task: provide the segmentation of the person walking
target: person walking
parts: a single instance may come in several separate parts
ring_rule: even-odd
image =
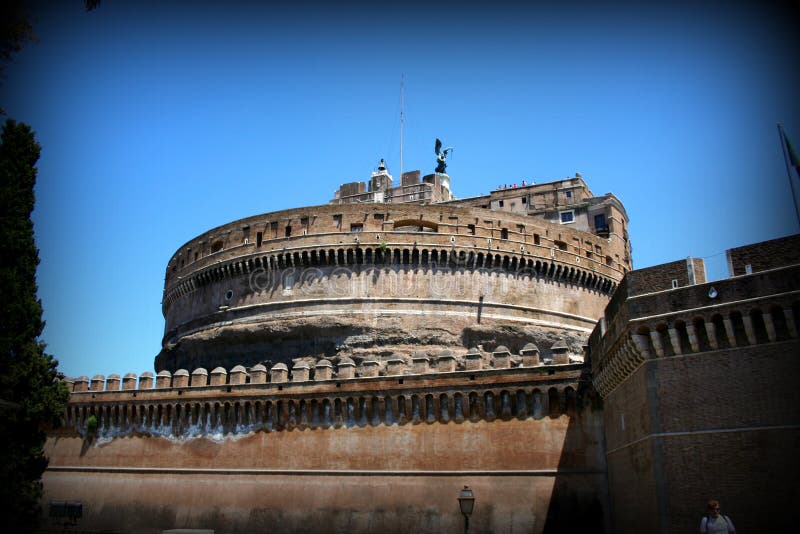
[[[720,514],[720,505],[718,500],[709,500],[707,508],[707,515],[701,519],[700,530],[700,534],[735,534],[735,528],[733,523],[728,516]]]

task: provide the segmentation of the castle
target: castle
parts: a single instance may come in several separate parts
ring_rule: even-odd
[[[542,184],[512,184],[479,197],[455,200],[447,173],[404,172],[397,187],[382,161],[368,182],[343,183],[328,205],[292,209],[245,218],[210,230],[182,245],[168,262],[162,306],[166,330],[153,373],[68,378],[71,392],[64,429],[50,432],[44,504],[82,503],[81,529],[151,532],[180,528],[212,529],[216,532],[457,532],[464,526],[456,498],[466,484],[477,499],[470,524],[475,532],[680,531],[696,527],[706,498],[721,497],[742,531],[792,520],[763,512],[797,500],[798,380],[799,237],[729,251],[731,279],[707,284],[702,260],[691,259],[637,271],[633,269],[625,208],[613,194],[594,196],[580,175]],[[96,436],[86,432],[90,418],[98,422]]]

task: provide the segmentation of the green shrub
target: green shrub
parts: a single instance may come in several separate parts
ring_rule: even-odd
[[[86,430],[88,436],[93,437],[96,433],[98,424],[97,419],[95,415],[90,415],[86,422]]]

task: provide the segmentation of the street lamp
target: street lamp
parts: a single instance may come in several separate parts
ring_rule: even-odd
[[[460,492],[458,499],[461,512],[465,518],[465,526],[464,530],[465,534],[468,534],[469,528],[469,517],[473,511],[475,499],[472,490],[467,486],[465,486]]]

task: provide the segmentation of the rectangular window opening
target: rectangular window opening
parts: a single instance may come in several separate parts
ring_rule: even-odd
[[[607,223],[605,214],[598,214],[594,216],[594,220],[595,232],[599,234],[608,234],[609,228]]]
[[[574,213],[573,209],[568,211],[564,211],[560,212],[560,222],[563,224],[570,223],[574,222]]]

